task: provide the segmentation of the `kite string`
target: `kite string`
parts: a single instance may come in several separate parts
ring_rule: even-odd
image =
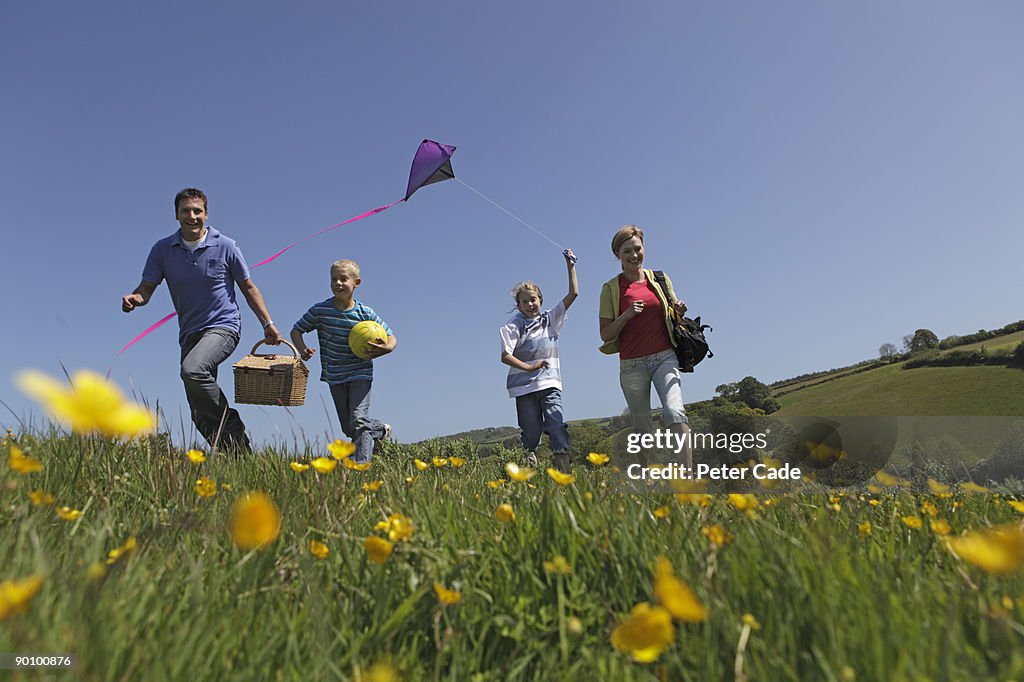
[[[565,250],[565,247],[552,239],[533,226],[528,223],[469,185],[460,179],[456,177],[454,179],[468,189],[517,221],[527,227],[546,240],[560,249]]]

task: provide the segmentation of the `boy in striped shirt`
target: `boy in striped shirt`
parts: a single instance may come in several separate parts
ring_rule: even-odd
[[[372,308],[353,298],[354,291],[361,283],[359,266],[353,260],[339,260],[331,265],[331,285],[333,296],[312,306],[294,325],[290,335],[292,341],[304,360],[309,360],[316,350],[305,345],[302,334],[316,330],[321,351],[322,381],[328,383],[343,431],[356,447],[352,460],[358,463],[371,461],[374,442],[390,436],[391,426],[369,416],[370,393],[373,376],[372,360],[392,352],[398,343],[391,330]],[[381,325],[388,335],[386,343],[369,342],[367,353],[372,357],[368,360],[360,359],[350,349],[348,340],[350,329],[363,320],[372,320]]]
[[[566,316],[566,312],[578,295],[578,285],[573,254],[570,248],[564,252],[569,280],[569,290],[565,297],[549,310],[541,312],[543,297],[539,287],[531,281],[520,282],[510,291],[516,302],[517,313],[499,330],[501,341],[501,362],[510,367],[506,384],[510,397],[515,398],[522,446],[528,452],[531,464],[536,465],[535,451],[540,441],[542,431],[548,433],[556,468],[565,473],[569,472],[569,434],[562,415],[561,396],[562,386],[557,341]]]

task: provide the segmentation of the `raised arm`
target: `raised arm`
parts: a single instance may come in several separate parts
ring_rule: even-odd
[[[563,254],[566,261],[569,282],[568,287],[568,292],[563,299],[563,305],[565,309],[569,308],[578,296],[579,288],[575,266],[575,263],[573,259],[574,255],[571,249],[566,249]]]
[[[128,313],[132,312],[135,308],[146,305],[157,288],[158,284],[152,282],[142,281],[131,294],[126,295],[122,299],[122,308],[123,312]]]
[[[265,342],[271,345],[278,345],[284,340],[274,324],[261,293],[259,289],[251,279],[247,279],[239,286],[248,304],[263,327],[265,336]]]

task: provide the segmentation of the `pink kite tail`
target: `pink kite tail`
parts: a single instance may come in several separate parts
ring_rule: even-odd
[[[271,262],[295,246],[315,237],[342,226],[362,219],[383,211],[404,200],[400,199],[387,205],[379,207],[367,212],[332,226],[310,235],[286,247],[269,257],[250,267],[255,268]]]
[[[118,352],[107,371],[106,378],[109,380],[113,367],[117,360],[127,349],[176,316],[177,312],[172,312],[149,327],[133,339]]]

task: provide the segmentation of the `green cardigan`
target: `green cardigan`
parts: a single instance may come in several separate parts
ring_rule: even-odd
[[[617,275],[603,284],[600,296],[599,313],[599,318],[615,320],[618,316],[620,293],[618,281],[620,275]],[[675,344],[672,328],[671,308],[668,300],[677,301],[671,280],[666,273],[665,278],[668,289],[667,295],[661,288],[655,278],[652,270],[644,269],[643,271],[660,301],[665,315],[665,321],[671,343]],[[619,352],[619,340],[616,338],[603,344],[599,349],[606,354],[615,354]]]

